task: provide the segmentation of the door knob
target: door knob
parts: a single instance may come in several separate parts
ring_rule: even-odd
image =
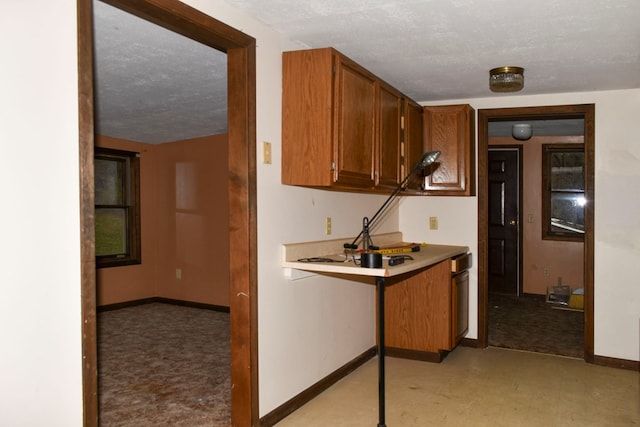
[[[514,219],[512,219],[509,223],[510,225],[515,226],[517,223],[518,222]]]

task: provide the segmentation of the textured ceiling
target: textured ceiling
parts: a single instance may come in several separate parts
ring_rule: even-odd
[[[304,47],[334,47],[417,101],[428,101],[508,95],[491,93],[488,88],[488,70],[498,66],[513,65],[525,67],[525,86],[520,95],[640,88],[640,0],[541,0],[537,1],[503,0],[336,0],[311,2],[295,0],[225,0],[229,4],[238,8]],[[109,135],[149,142],[161,142],[222,132],[226,129],[226,62],[223,54],[126,15],[98,2],[96,9],[96,46],[99,132]]]
[[[226,54],[160,27],[96,0],[94,6],[97,132],[103,135],[142,142],[155,143],[168,142],[215,134],[225,133],[227,129],[227,83]]]

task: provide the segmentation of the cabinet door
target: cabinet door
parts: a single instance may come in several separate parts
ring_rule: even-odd
[[[425,188],[430,195],[451,195],[466,196],[475,195],[475,149],[474,110],[467,104],[447,106],[424,107],[424,115],[425,147],[426,151],[440,150],[441,154],[438,160],[429,170],[429,174],[426,179]]]
[[[404,165],[402,175],[403,177],[410,172],[421,159],[425,151],[424,147],[423,128],[423,107],[412,101],[408,100],[405,105],[404,120]],[[422,190],[424,186],[424,170],[416,172],[408,182],[407,188],[414,190]]]
[[[336,125],[334,130],[335,134],[334,157],[335,161],[334,179],[336,184],[364,188],[373,187],[375,183],[375,152],[376,80],[374,76],[370,74],[353,62],[342,56],[336,54],[336,79],[334,100],[336,104],[334,121]]]
[[[449,350],[451,350],[457,346],[468,330],[468,301],[469,275],[468,270],[452,276],[451,321],[452,321],[450,347]]]
[[[334,65],[333,52],[330,48],[283,52],[282,124],[282,184],[329,187],[333,184],[335,159],[333,149],[333,133]]]
[[[379,92],[379,132],[378,151],[379,155],[377,185],[380,187],[388,187],[393,189],[401,182],[400,171],[401,154],[400,149],[401,145],[401,127],[403,100],[402,94],[386,84],[381,82]]]
[[[447,259],[401,281],[386,288],[385,293],[385,343],[388,347],[419,351],[436,353],[442,350],[448,350],[450,346],[451,328],[451,261]]]

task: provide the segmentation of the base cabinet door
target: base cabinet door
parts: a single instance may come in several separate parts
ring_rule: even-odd
[[[452,293],[451,304],[452,316],[451,341],[451,349],[455,348],[460,342],[466,334],[468,330],[468,311],[469,289],[469,274],[467,270],[452,276],[451,283],[451,289]]]
[[[396,355],[419,359],[430,360],[442,350],[450,349],[451,325],[451,275],[450,260],[445,260],[428,268],[421,272],[386,288],[385,302],[385,346],[389,355]]]
[[[385,347],[388,355],[436,362],[440,362],[446,354],[457,346],[467,332],[468,326],[468,270],[452,276],[451,260],[447,259],[430,267],[419,273],[386,287],[385,294]]]

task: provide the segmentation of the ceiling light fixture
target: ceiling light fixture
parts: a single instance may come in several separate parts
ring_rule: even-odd
[[[491,69],[490,72],[489,86],[492,92],[516,92],[521,90],[524,86],[524,68],[513,66],[505,66]]]
[[[532,134],[532,128],[531,124],[514,124],[512,127],[512,135],[515,139],[520,140],[527,140],[531,138]]]

